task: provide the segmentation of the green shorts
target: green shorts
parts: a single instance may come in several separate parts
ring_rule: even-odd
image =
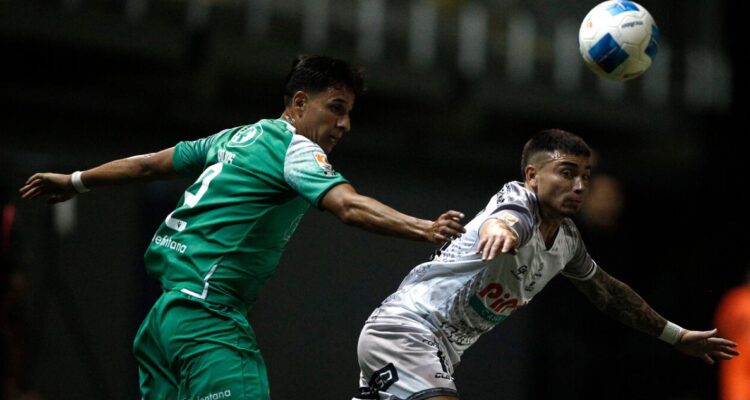
[[[139,367],[141,397],[146,400],[156,399],[161,400],[270,399],[268,382],[265,364],[257,345],[254,333],[244,315],[230,307],[203,302],[180,292],[170,291],[164,293],[156,302],[140,327],[134,342],[134,354]]]

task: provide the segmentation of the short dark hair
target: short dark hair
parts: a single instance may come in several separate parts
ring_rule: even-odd
[[[533,157],[541,152],[550,152],[559,151],[573,155],[590,157],[592,153],[591,149],[582,138],[570,132],[560,129],[547,129],[539,132],[526,142],[522,151],[521,164],[521,170],[522,176],[525,180],[525,167],[532,162]]]
[[[288,107],[295,92],[302,90],[312,94],[324,91],[330,87],[346,87],[358,96],[365,91],[363,73],[360,67],[351,65],[345,61],[327,56],[313,55],[301,55],[293,60],[291,69],[286,78],[285,82],[284,105]]]

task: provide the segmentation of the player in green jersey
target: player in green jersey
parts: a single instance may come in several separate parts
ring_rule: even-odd
[[[171,148],[154,153],[116,160],[85,171],[70,174],[38,173],[30,177],[20,191],[23,198],[47,197],[50,203],[60,202],[93,188],[121,183],[162,179],[185,175],[195,178],[172,213],[167,216],[153,237],[145,255],[147,273],[161,282],[164,292],[152,308],[135,337],[134,351],[139,367],[141,392],[144,399],[269,399],[269,391],[265,366],[252,330],[245,317],[262,285],[270,278],[289,239],[303,215],[312,206],[330,211],[345,223],[371,231],[410,239],[440,243],[465,231],[459,222],[463,214],[450,210],[432,221],[405,215],[371,198],[359,194],[329,163],[326,156],[350,128],[350,112],[363,87],[361,72],[344,61],[322,56],[304,56],[296,59],[286,80],[285,107],[281,118],[261,120],[253,124],[232,128],[198,140],[182,142]]]

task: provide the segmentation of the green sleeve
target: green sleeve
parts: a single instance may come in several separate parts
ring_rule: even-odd
[[[208,155],[210,148],[218,134],[192,141],[183,141],[178,143],[175,147],[173,157],[173,163],[175,171],[184,176],[193,176],[201,173],[205,168]]]

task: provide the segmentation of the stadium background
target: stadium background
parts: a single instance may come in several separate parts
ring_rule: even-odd
[[[130,352],[132,336],[160,289],[145,276],[141,256],[155,228],[178,201],[186,181],[96,190],[63,207],[49,208],[42,202],[22,203],[15,192],[29,174],[41,170],[70,172],[128,155],[156,150],[254,120],[280,116],[282,81],[295,54],[324,52],[364,65],[370,93],[356,101],[353,128],[331,157],[333,164],[362,192],[408,213],[431,219],[449,207],[473,216],[502,183],[519,177],[519,151],[529,135],[542,128],[561,127],[582,135],[599,155],[598,169],[618,179],[624,188],[625,208],[616,231],[583,231],[591,254],[607,271],[627,282],[664,316],[691,329],[710,329],[714,308],[723,291],[741,281],[747,265],[740,229],[747,224],[741,192],[743,155],[739,112],[745,79],[738,63],[740,17],[729,1],[643,1],[663,31],[662,47],[655,66],[644,76],[627,84],[601,81],[584,67],[576,49],[579,20],[597,2],[374,0],[1,0],[0,33],[4,73],[0,77],[0,131],[3,201],[16,206],[11,255],[3,260],[3,276],[15,279],[3,298],[13,297],[13,329],[23,331],[23,349],[3,370],[19,367],[20,385],[48,399],[137,399],[137,371]],[[363,321],[413,265],[426,259],[434,247],[368,234],[343,225],[330,215],[312,210],[305,218],[250,317],[268,365],[273,398],[347,399],[357,390],[356,340]],[[678,354],[663,343],[623,327],[599,313],[564,279],[557,279],[533,302],[471,347],[455,377],[466,399],[715,399],[715,369]]]

